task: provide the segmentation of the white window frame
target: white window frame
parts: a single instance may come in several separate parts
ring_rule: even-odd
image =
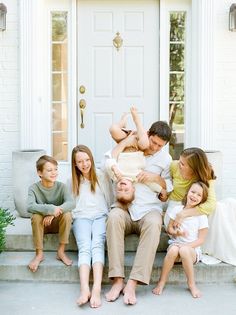
[[[185,147],[198,146],[206,150],[213,149],[215,144],[214,141],[214,131],[215,121],[213,104],[214,106],[214,39],[214,8],[215,4],[213,0],[206,1],[202,0],[160,0],[160,119],[169,121],[169,13],[172,11],[187,11],[186,28],[185,79]]]

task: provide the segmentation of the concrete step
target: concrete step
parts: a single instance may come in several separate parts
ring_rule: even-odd
[[[73,265],[69,267],[64,266],[63,264],[55,259],[58,242],[58,236],[53,234],[45,235],[45,242],[44,246],[45,254],[45,259],[40,265],[39,270],[35,273],[30,272],[27,267],[29,262],[34,257],[34,249],[32,239],[31,221],[28,219],[17,217],[15,221],[15,225],[7,227],[6,242],[6,251],[0,254],[0,280],[23,281],[38,281],[69,282],[76,283],[79,281],[77,263],[77,248],[73,234],[70,235],[70,243],[67,248],[68,254],[73,260]],[[198,282],[211,283],[232,282],[236,277],[236,267],[222,263],[215,265],[208,266],[201,263],[195,266],[196,278]],[[163,230],[152,273],[151,283],[155,283],[159,277],[163,260],[167,246],[168,236]],[[131,270],[135,253],[138,243],[138,237],[135,235],[129,235],[125,241],[125,273],[127,277]],[[181,265],[175,265],[170,275],[169,283],[181,283],[186,281],[184,273]],[[103,284],[109,284],[108,273],[108,265],[107,258],[104,270]]]
[[[30,219],[17,217],[14,222],[15,226],[8,226],[6,233],[6,251],[34,251],[32,235],[31,223]],[[58,234],[47,234],[44,238],[44,251],[55,251],[58,246]],[[126,237],[125,244],[125,251],[135,252],[138,244],[138,237],[135,235],[130,235]],[[167,246],[168,239],[168,235],[163,231],[161,235],[160,243],[158,249],[158,251],[162,252],[166,250]],[[72,251],[77,251],[77,247],[73,233],[71,231],[69,243],[67,246],[67,250]]]
[[[29,262],[33,257],[33,252],[4,252],[0,254],[0,280],[21,281],[59,282],[78,283],[79,281],[77,263],[77,255],[74,251],[67,254],[73,259],[73,265],[68,267],[64,265],[55,258],[55,252],[45,252],[45,260],[41,263],[37,272],[35,273],[30,272],[27,266]],[[223,263],[209,266],[199,262],[194,268],[195,268],[196,281],[200,283],[228,283],[233,282],[236,277],[236,267]],[[168,283],[185,283],[186,279],[181,264],[176,264],[170,274]],[[152,272],[151,283],[155,283],[159,277],[165,253],[157,253]],[[126,252],[125,259],[125,272],[127,278],[132,266],[135,253],[131,252]],[[103,284],[107,284],[110,283],[107,275],[108,273],[108,265],[107,258],[104,270]]]

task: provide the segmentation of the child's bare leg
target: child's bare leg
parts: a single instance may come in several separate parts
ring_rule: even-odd
[[[122,115],[121,119],[118,123],[112,124],[110,128],[109,129],[110,133],[112,137],[116,142],[120,142],[122,140],[127,137],[127,133],[121,129],[126,127],[127,122],[128,114],[126,113]]]
[[[196,253],[194,249],[186,246],[180,248],[180,256],[182,260],[182,263],[187,279],[188,286],[191,293],[194,298],[198,298],[201,297],[201,293],[199,289],[197,287],[195,282],[194,273],[194,269],[193,265],[196,260]]]
[[[29,268],[32,272],[36,272],[38,268],[40,263],[44,260],[43,250],[39,249],[36,249],[36,253],[35,256],[30,262],[28,266]]]
[[[139,116],[138,113],[137,109],[135,107],[131,107],[130,109],[132,117],[136,127],[137,133],[137,140],[139,149],[144,150],[148,148],[149,146],[149,141],[147,132],[144,128],[142,124]]]
[[[80,306],[87,303],[89,300],[91,296],[91,295],[89,287],[89,282],[90,266],[86,264],[82,264],[79,268],[80,282],[80,295],[77,300],[76,303]]]
[[[65,246],[67,245],[60,243],[58,248],[57,255],[57,259],[62,261],[66,266],[68,266],[72,265],[73,261],[65,254]]]
[[[174,245],[172,246],[171,246],[167,253],[163,263],[163,265],[160,278],[158,282],[156,287],[152,290],[153,293],[157,295],[161,295],[164,288],[166,282],[168,278],[169,273],[173,266],[175,261],[179,254],[179,247]]]
[[[94,281],[92,291],[90,302],[90,306],[93,308],[97,308],[101,306],[101,286],[103,270],[103,264],[99,262],[97,262],[93,264],[93,277]]]

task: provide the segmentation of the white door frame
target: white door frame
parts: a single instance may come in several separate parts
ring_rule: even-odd
[[[44,121],[49,107],[48,100],[50,99],[45,91],[45,74],[48,66],[43,56],[43,50],[45,43],[45,35],[47,32],[44,14],[44,1],[21,0],[19,3],[20,39],[20,149],[29,149],[42,148],[49,152],[50,146],[50,126],[45,126]],[[212,0],[192,0],[192,48],[191,89],[189,110],[189,114],[191,125],[191,130],[186,141],[186,146],[199,146],[205,149],[214,149],[215,140],[214,135],[215,126],[214,107],[214,51],[215,11],[216,1]],[[73,63],[71,70],[72,87],[70,97],[72,108],[76,108],[76,76],[75,69],[76,59],[75,46],[76,30],[71,26],[75,25],[76,17],[76,0],[68,0],[71,19],[70,32],[71,30],[71,63]],[[72,145],[76,142],[76,127],[72,126],[74,135],[69,139]],[[165,0],[160,0],[161,13],[165,7]],[[166,104],[164,98],[161,94],[160,104]],[[160,118],[166,120],[166,113],[162,112]]]

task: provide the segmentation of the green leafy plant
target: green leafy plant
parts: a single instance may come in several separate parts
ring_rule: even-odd
[[[6,233],[6,227],[9,225],[14,225],[13,221],[14,223],[15,218],[8,209],[6,209],[0,208],[0,253],[5,249]]]

